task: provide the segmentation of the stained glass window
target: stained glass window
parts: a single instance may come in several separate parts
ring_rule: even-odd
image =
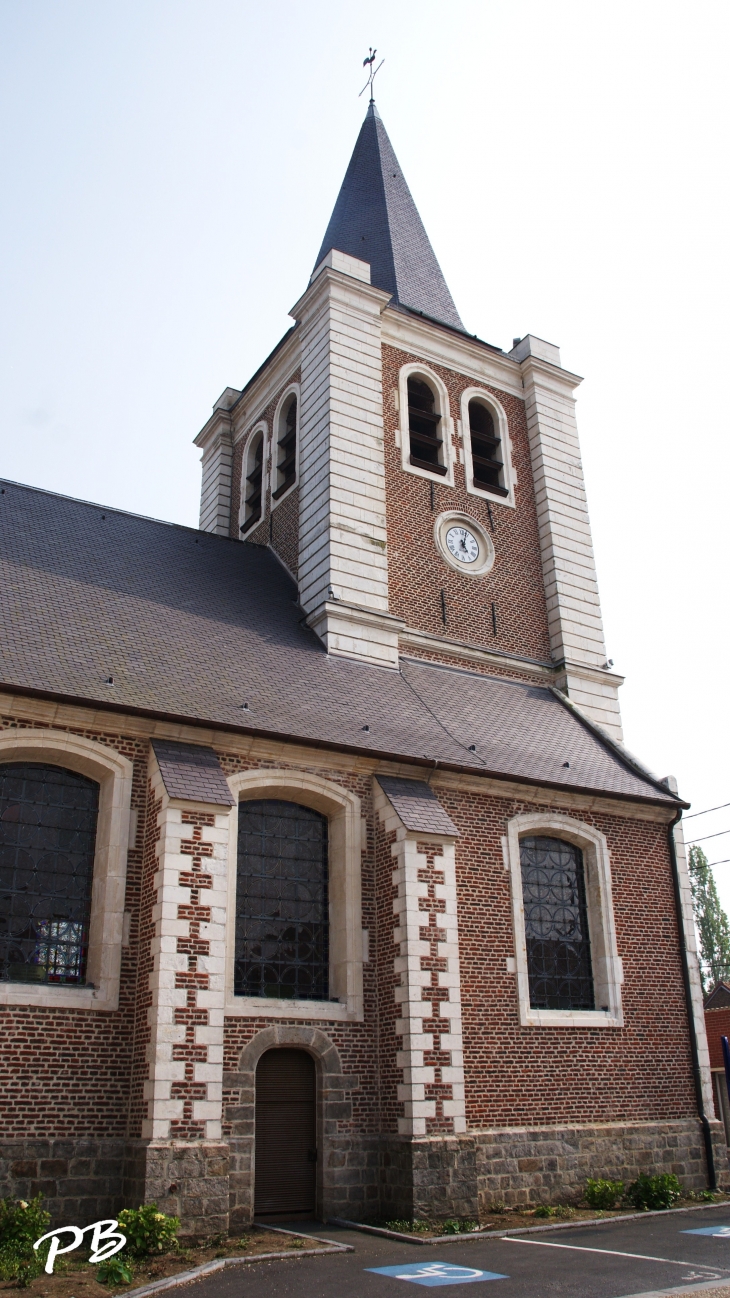
[[[239,805],[234,984],[235,995],[327,1000],[329,993],[327,819],[314,810],[287,801],[242,801]]]
[[[594,998],[583,861],[581,850],[569,842],[547,837],[525,837],[520,844],[528,970],[531,1007],[537,1009],[594,1009]]]
[[[32,763],[0,765],[0,977],[1,981],[84,984],[85,978],[93,868],[97,822],[99,786],[71,770]]]

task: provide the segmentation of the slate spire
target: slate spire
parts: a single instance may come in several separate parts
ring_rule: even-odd
[[[370,263],[372,285],[392,294],[395,303],[419,311],[460,329],[463,325],[375,104],[371,101],[359,135],[316,262],[315,269],[332,248]]]

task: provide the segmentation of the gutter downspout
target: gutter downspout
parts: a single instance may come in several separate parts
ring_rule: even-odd
[[[709,1187],[712,1191],[717,1188],[717,1182],[710,1124],[704,1109],[704,1102],[702,1090],[702,1081],[695,1021],[692,1001],[690,976],[682,902],[681,887],[674,835],[674,828],[681,818],[681,808],[668,827],[668,841],[674,888],[675,903],[680,939],[680,949],[685,1000],[687,1008],[693,1078],[695,1088],[697,1111],[702,1126]]]

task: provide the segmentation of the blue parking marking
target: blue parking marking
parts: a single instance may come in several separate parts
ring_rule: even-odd
[[[693,1235],[699,1235],[719,1237],[730,1237],[730,1225],[718,1225],[702,1228],[682,1231],[681,1233]]]
[[[450,1263],[429,1261],[425,1262],[374,1268],[365,1268],[365,1270],[429,1287],[477,1282],[510,1278],[506,1275]]]

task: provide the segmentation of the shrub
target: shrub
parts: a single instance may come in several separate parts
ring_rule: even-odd
[[[573,1207],[569,1205],[557,1205],[555,1208],[555,1216],[562,1220],[571,1220],[575,1215],[575,1211]]]
[[[32,1243],[47,1232],[50,1222],[50,1214],[42,1209],[42,1194],[29,1201],[7,1198],[0,1201],[0,1280],[13,1282],[17,1287],[26,1288],[43,1270],[48,1250],[48,1242],[35,1252]]]
[[[0,1280],[9,1281],[19,1288],[27,1288],[36,1277],[42,1273],[45,1263],[45,1256],[39,1256],[39,1252],[34,1252],[31,1245],[23,1243],[0,1248]]]
[[[96,1278],[100,1283],[117,1286],[131,1283],[133,1278],[132,1262],[121,1253],[117,1253],[106,1260],[98,1264],[96,1271]]]
[[[119,1214],[119,1226],[127,1240],[125,1252],[132,1257],[144,1257],[167,1251],[175,1247],[177,1234],[180,1224],[179,1218],[166,1215],[158,1211],[155,1203],[141,1206],[137,1209],[123,1209]]]
[[[549,1218],[555,1216],[555,1210],[550,1205],[544,1204],[539,1204],[534,1210],[533,1215],[538,1218]]]
[[[423,1220],[417,1219],[412,1220],[398,1219],[384,1221],[382,1224],[386,1229],[400,1233],[421,1233],[430,1230],[429,1223]]]
[[[42,1194],[29,1201],[8,1198],[0,1200],[0,1249],[20,1243],[28,1242],[30,1246],[48,1230],[50,1223],[50,1214],[42,1209]]]
[[[507,1206],[505,1202],[501,1200],[495,1200],[489,1205],[488,1212],[495,1215],[501,1215],[507,1212]]]
[[[448,1219],[442,1224],[441,1233],[447,1235],[452,1234],[469,1233],[478,1229],[478,1223],[470,1219]]]
[[[642,1173],[629,1187],[626,1193],[626,1197],[635,1208],[640,1211],[669,1209],[681,1196],[681,1186],[676,1176],[668,1173],[652,1176]]]
[[[606,1179],[590,1179],[586,1180],[585,1198],[591,1208],[599,1210],[611,1210],[615,1205],[617,1200],[624,1196],[624,1181],[613,1181]]]

